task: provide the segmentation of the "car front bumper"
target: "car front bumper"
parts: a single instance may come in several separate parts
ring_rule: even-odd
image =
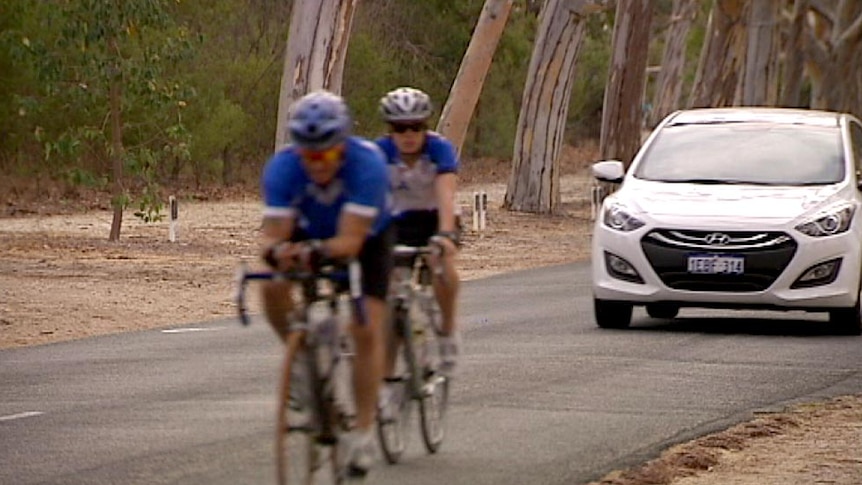
[[[813,311],[852,307],[857,301],[860,286],[861,248],[859,235],[852,231],[829,237],[811,238],[795,234],[791,236],[797,243],[790,260],[766,288],[758,291],[697,291],[670,287],[659,275],[645,253],[642,238],[653,229],[646,227],[627,233],[612,230],[599,223],[594,228],[592,255],[593,293],[596,299],[622,301],[638,304],[665,302],[694,307],[793,309]],[[823,285],[801,288],[791,287],[798,278],[811,267],[835,259],[841,259],[840,267],[834,280]],[[636,270],[643,282],[626,281],[612,275],[606,264],[606,252],[622,258]],[[785,228],[781,228],[788,235],[793,234]]]

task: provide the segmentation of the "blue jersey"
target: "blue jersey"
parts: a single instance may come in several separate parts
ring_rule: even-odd
[[[435,188],[435,180],[437,175],[447,173],[457,173],[459,166],[454,146],[450,141],[435,132],[427,132],[422,154],[412,167],[404,163],[401,159],[396,145],[390,135],[378,139],[377,143],[385,154],[390,168],[393,196],[393,208],[395,214],[416,210],[437,210],[438,206]]]
[[[349,137],[346,141],[342,165],[333,180],[327,186],[320,186],[310,179],[302,166],[301,157],[293,146],[288,146],[274,155],[264,168],[261,182],[265,217],[294,217],[298,226],[314,239],[324,239],[336,236],[339,217],[343,211],[374,219],[371,235],[377,235],[390,222],[391,204],[390,182],[384,156],[375,144],[358,137]]]

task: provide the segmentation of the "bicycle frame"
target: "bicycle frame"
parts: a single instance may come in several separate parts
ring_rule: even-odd
[[[333,482],[339,483],[345,472],[337,452],[338,434],[352,426],[350,413],[344,409],[345,402],[339,402],[336,371],[341,362],[350,357],[342,348],[338,318],[339,300],[345,292],[349,295],[352,309],[361,325],[367,321],[361,287],[361,271],[358,261],[352,260],[347,263],[346,270],[341,267],[328,264],[315,271],[303,270],[250,272],[244,263],[237,272],[235,300],[240,320],[245,326],[250,323],[245,300],[246,287],[249,281],[262,280],[295,282],[300,286],[301,297],[286,339],[286,348],[279,399],[276,433],[276,462],[278,484],[288,483],[288,475],[296,473],[304,483],[322,470],[321,447],[328,447]],[[305,355],[311,392],[312,419],[317,419],[315,424],[293,425],[288,417],[292,371],[299,355]],[[326,315],[315,315],[313,310],[322,306],[326,311]],[[297,434],[306,438],[294,438],[295,445],[288,445],[291,436]],[[306,462],[304,467],[296,464],[289,466],[291,460]],[[291,446],[306,449],[292,451]],[[352,400],[352,395],[339,397]],[[294,458],[287,458],[290,452]]]
[[[442,278],[442,268],[440,264],[429,265],[426,256],[440,256],[443,249],[433,244],[425,247],[395,246],[393,253],[396,260],[392,281],[391,292],[393,342],[390,351],[395,351],[400,344],[404,368],[400,370],[403,374],[386,380],[399,392],[398,407],[398,417],[394,421],[378,420],[378,434],[384,455],[389,463],[397,463],[406,446],[407,436],[406,426],[411,412],[411,402],[418,402],[423,441],[429,454],[436,452],[442,442],[443,436],[442,422],[448,396],[448,380],[437,373],[430,341],[442,333],[436,299],[431,289],[431,272]],[[419,305],[418,311],[421,316],[418,320],[410,314],[415,305]]]

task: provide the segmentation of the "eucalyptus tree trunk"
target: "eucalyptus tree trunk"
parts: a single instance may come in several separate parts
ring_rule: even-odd
[[[560,203],[559,182],[559,161],[577,59],[585,29],[584,16],[605,9],[606,1],[574,0],[548,0],[540,13],[538,30],[528,71],[516,132],[512,168],[504,200],[504,207],[511,210],[538,213],[552,213]]]
[[[646,75],[652,7],[650,0],[618,0],[614,24],[611,61],[605,93],[600,142],[600,150],[602,159],[615,159],[623,161],[626,166],[630,164],[641,143],[641,132],[644,120],[643,105],[644,101],[643,97]]]
[[[741,99],[741,78],[745,61],[747,8],[748,0],[716,0],[710,15],[707,31],[691,96],[690,107],[717,107],[737,105]]]
[[[810,11],[815,17],[814,29],[809,30],[810,34],[806,41],[806,70],[810,77],[812,88],[811,106],[816,108],[850,112],[858,115],[862,114],[862,34],[862,3],[858,0],[842,0],[830,2],[811,2]]]
[[[787,107],[800,107],[804,106],[802,98],[802,88],[804,77],[804,36],[805,20],[808,8],[808,0],[796,0],[792,6],[792,10],[789,15],[789,20],[783,42],[784,49],[783,56],[784,60],[782,69],[779,105]]]
[[[276,150],[289,141],[286,125],[289,109],[293,102],[309,92],[320,89],[325,89],[340,94],[344,67],[354,12],[358,0],[294,0],[286,54],[280,89],[275,145]]]
[[[648,127],[654,127],[667,115],[679,108],[682,86],[686,44],[688,33],[698,10],[698,3],[690,0],[674,0],[673,5],[670,24],[666,32],[665,42],[661,67],[657,77],[655,94],[652,109],[648,115]]]
[[[461,151],[465,137],[495,51],[506,24],[513,0],[486,0],[455,79],[438,123],[437,130],[453,143],[458,153]]]
[[[779,64],[778,59],[778,20],[780,4],[779,0],[752,0],[748,28],[748,42],[742,92],[742,104],[748,106],[773,106],[777,103],[778,95]]]

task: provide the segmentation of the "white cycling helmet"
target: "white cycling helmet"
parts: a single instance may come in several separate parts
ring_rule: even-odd
[[[414,88],[402,87],[391,91],[384,96],[380,101],[380,111],[383,118],[387,123],[424,121],[431,117],[432,113],[432,106],[430,98],[427,94],[420,90]]]

